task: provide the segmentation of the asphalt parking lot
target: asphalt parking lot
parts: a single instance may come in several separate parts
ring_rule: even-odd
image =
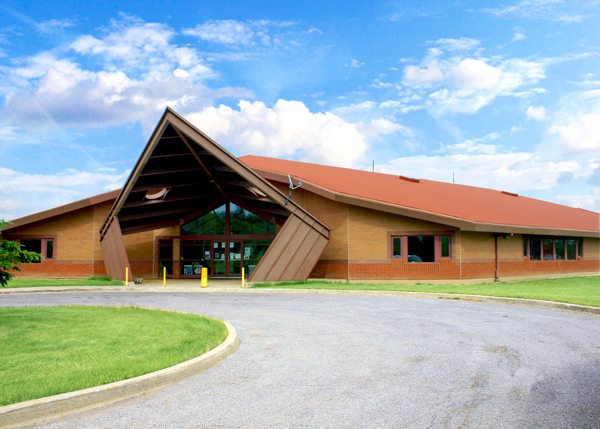
[[[66,417],[37,427],[60,428],[130,428],[134,427],[187,428],[372,428],[376,427],[447,428],[600,428],[600,317],[549,309],[453,300],[379,296],[293,294],[175,293],[100,293],[80,292],[0,296],[0,306],[65,305],[130,305],[198,313],[226,320],[235,326],[242,341],[238,351],[205,372],[153,394]]]

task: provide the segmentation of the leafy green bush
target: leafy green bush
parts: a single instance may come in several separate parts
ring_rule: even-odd
[[[11,223],[0,219],[0,286],[5,287],[7,284],[15,275],[9,271],[15,271],[20,272],[19,264],[32,262],[41,260],[41,255],[37,253],[22,249],[22,245],[16,242],[8,240],[2,240],[1,234],[1,230]]]

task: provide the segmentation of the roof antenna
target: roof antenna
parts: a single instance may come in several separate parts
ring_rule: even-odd
[[[289,174],[288,176],[290,184],[289,186],[290,190],[289,196],[287,200],[285,201],[285,205],[287,205],[292,196],[292,191],[302,186],[302,182],[299,182],[298,186],[294,186],[292,180],[292,179]]]

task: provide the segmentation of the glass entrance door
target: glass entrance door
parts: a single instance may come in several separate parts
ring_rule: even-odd
[[[228,270],[229,276],[241,276],[242,250],[242,245],[241,241],[229,241],[228,244]]]
[[[227,241],[213,241],[213,276],[225,276],[227,271],[226,270],[226,255]]]

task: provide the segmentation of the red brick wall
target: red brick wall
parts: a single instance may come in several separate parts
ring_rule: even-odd
[[[345,261],[320,260],[309,278],[332,279],[345,279],[358,280],[362,279],[383,280],[422,280],[494,278],[495,272],[495,261],[469,262],[460,263],[442,259],[440,263],[413,263],[405,264],[400,258],[391,260],[371,261],[351,261],[350,266]],[[525,260],[520,262],[512,261],[499,263],[499,278],[506,277],[553,274],[586,273],[600,273],[600,261],[592,258],[575,261],[538,261],[532,262]]]

